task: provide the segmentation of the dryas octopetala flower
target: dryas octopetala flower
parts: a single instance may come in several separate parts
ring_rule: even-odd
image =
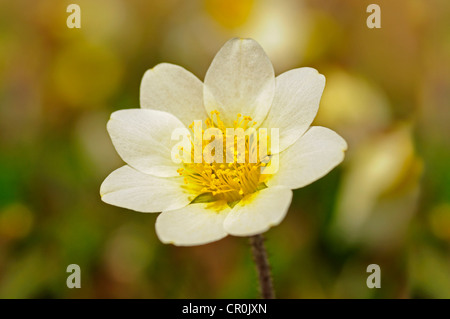
[[[121,110],[113,113],[107,127],[113,143],[121,158],[128,164],[111,173],[102,184],[100,192],[103,202],[141,212],[161,212],[156,221],[156,233],[162,242],[178,245],[198,245],[218,240],[228,235],[247,236],[259,234],[280,223],[286,214],[292,200],[292,190],[309,184],[325,175],[343,160],[347,144],[338,134],[324,127],[309,127],[317,113],[326,78],[310,67],[294,69],[275,77],[271,62],[259,44],[251,39],[231,39],[218,52],[206,74],[204,83],[182,67],[165,63],[156,66],[145,73],[140,88],[141,109]],[[267,132],[274,128],[278,129],[276,136],[267,136],[267,144],[263,135],[245,136],[241,152],[235,137],[229,137],[225,131],[230,128],[247,132],[251,129],[267,128]],[[195,134],[187,137],[193,149],[178,147],[186,156],[173,155],[174,140],[173,132],[181,128]],[[198,134],[206,134],[209,128],[225,135],[206,137],[212,144],[194,141]],[[267,148],[266,154],[250,162],[249,154],[264,144]],[[200,146],[200,154],[210,154],[212,159],[190,160]],[[264,171],[274,163],[276,157],[276,169]]]

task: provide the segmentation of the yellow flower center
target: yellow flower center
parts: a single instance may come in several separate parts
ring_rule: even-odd
[[[270,161],[270,152],[261,155],[260,144],[261,135],[248,133],[249,129],[256,132],[253,128],[256,124],[251,117],[238,114],[232,129],[248,134],[227,134],[227,129],[221,119],[219,111],[213,111],[210,118],[205,121],[207,129],[213,129],[219,134],[212,136],[209,141],[199,137],[202,156],[201,161],[183,162],[183,168],[178,169],[178,173],[183,176],[185,184],[196,197],[202,196],[207,197],[212,201],[224,200],[229,204],[240,200],[245,196],[265,187],[264,182],[268,179],[268,174],[261,174],[261,167],[267,166]],[[204,136],[205,132],[201,127],[194,129],[195,122],[188,127],[194,132],[194,140],[191,139],[191,158],[195,158],[195,144],[196,138],[195,134]],[[217,141],[222,149],[213,149],[207,144]],[[205,148],[212,155],[205,158]],[[211,161],[212,156],[215,160]]]

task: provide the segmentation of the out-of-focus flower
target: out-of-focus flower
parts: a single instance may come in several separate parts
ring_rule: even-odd
[[[333,228],[335,234],[340,235],[345,234],[346,240],[353,243],[357,242],[380,248],[392,248],[396,247],[412,215],[415,211],[419,190],[419,181],[422,171],[422,162],[415,152],[412,139],[410,124],[401,124],[393,130],[375,138],[365,141],[365,145],[356,150],[349,161],[338,196],[338,201]]]
[[[303,60],[307,43],[310,37],[311,22],[309,9],[304,5],[303,1],[293,1],[289,0],[281,2],[274,0],[256,1],[253,9],[246,22],[235,31],[241,34],[257,39],[260,44],[264,47],[275,66],[277,70],[286,70],[297,64]]]
[[[390,125],[392,120],[389,108],[389,104],[384,92],[372,84],[359,77],[339,69],[335,69],[327,72],[327,89],[324,93],[321,102],[321,106],[316,117],[315,124],[329,127],[338,131],[352,146],[354,151],[359,144],[365,145],[367,138],[377,132],[384,130]]]
[[[310,37],[311,14],[309,8],[303,1],[293,0],[278,1],[274,0],[206,0],[203,7],[197,2],[180,2],[178,10],[184,13],[172,17],[162,41],[161,54],[178,63],[187,66],[195,74],[202,73],[207,69],[210,56],[215,53],[215,48],[231,37],[240,36],[256,39],[265,50],[273,63],[276,71],[281,73],[299,64],[303,59],[305,49]]]
[[[228,235],[249,236],[264,232],[282,221],[290,205],[293,190],[305,186],[325,175],[343,160],[347,144],[338,134],[324,127],[310,127],[318,109],[320,99],[325,83],[325,77],[312,68],[301,68],[288,71],[275,78],[272,64],[259,44],[250,39],[232,39],[225,44],[215,57],[206,75],[204,84],[188,71],[176,65],[160,64],[145,73],[141,86],[141,109],[122,110],[113,113],[108,124],[108,130],[117,151],[127,165],[111,173],[103,183],[100,191],[104,202],[142,212],[161,212],[156,223],[156,230],[161,241],[178,245],[198,245],[218,240]],[[230,146],[226,139],[230,136],[226,128],[241,129],[246,132],[256,128],[279,129],[279,144],[277,149],[272,142],[266,156],[253,162],[250,156],[255,145],[250,142],[251,135],[245,143],[245,152],[241,151],[233,134]],[[206,127],[222,134],[214,134],[216,140],[223,136],[220,147],[214,149],[213,161],[205,158],[205,152],[210,145],[200,142],[203,158],[198,162],[195,157],[196,121],[206,119]],[[179,128],[187,131],[186,126],[194,129],[193,151],[187,151],[189,156],[178,162],[172,160],[172,133]],[[256,139],[256,147],[261,146],[262,140],[260,135]],[[271,170],[277,157],[278,170]],[[229,159],[230,148],[232,153],[231,163]],[[201,134],[207,133],[200,126]],[[211,149],[206,154],[212,154]]]

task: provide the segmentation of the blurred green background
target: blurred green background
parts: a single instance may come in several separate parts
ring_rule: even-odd
[[[327,83],[315,124],[332,128],[348,140],[349,148],[344,163],[325,177],[311,185],[295,191],[293,203],[285,220],[266,234],[277,296],[281,298],[450,298],[450,1],[441,0],[379,0],[375,1],[349,0],[270,1],[266,0],[156,1],[81,0],[73,1],[12,1],[0,0],[0,298],[258,298],[257,279],[247,238],[230,237],[209,245],[182,248],[161,244],[154,232],[155,214],[142,214],[111,206],[100,201],[99,186],[109,173],[122,165],[107,134],[106,123],[113,110],[139,107],[139,85],[145,71],[160,62],[180,64],[202,79],[215,53],[231,37],[252,37],[263,46],[273,63],[276,73],[303,66],[314,67],[327,77]],[[368,289],[366,267],[373,262],[381,266],[381,289]],[[66,8],[72,2],[81,6],[81,29],[68,29]],[[381,6],[381,29],[368,29],[366,8],[372,2]],[[66,267],[73,262],[81,267],[81,289],[68,289]]]

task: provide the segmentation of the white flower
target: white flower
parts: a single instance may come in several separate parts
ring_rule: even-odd
[[[305,186],[324,176],[343,160],[347,144],[338,134],[324,127],[309,127],[317,113],[326,78],[310,67],[291,70],[275,77],[271,62],[258,43],[250,39],[232,39],[225,44],[215,57],[206,75],[204,83],[182,67],[165,63],[158,65],[144,74],[140,91],[141,109],[121,110],[113,113],[107,127],[113,143],[118,153],[127,164],[113,172],[103,182],[100,192],[103,202],[142,212],[162,212],[156,220],[156,232],[162,242],[185,246],[203,244],[218,240],[228,235],[249,236],[264,232],[282,221],[291,203],[292,190]],[[171,135],[175,129],[189,127],[195,120],[206,120],[207,127],[232,128],[248,126],[279,129],[279,170],[273,174],[261,174],[259,167],[266,165],[262,162],[237,164],[199,163],[175,163],[171,158],[171,152],[174,142]]]

